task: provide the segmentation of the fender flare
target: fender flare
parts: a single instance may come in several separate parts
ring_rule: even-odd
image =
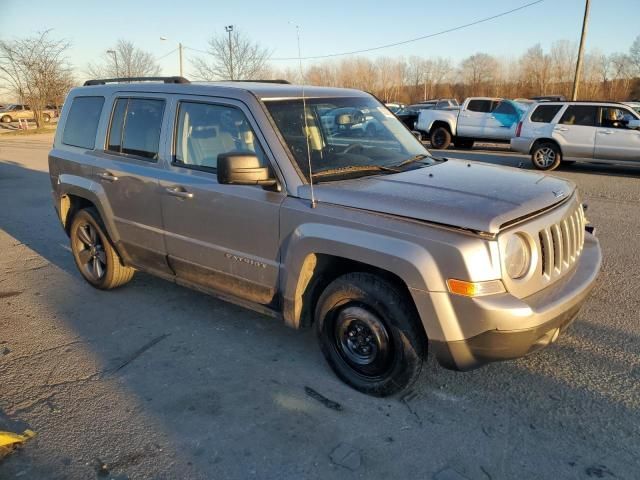
[[[316,272],[318,255],[340,257],[365,264],[393,274],[402,280],[409,290],[427,291],[431,290],[442,291],[445,286],[434,258],[423,247],[402,239],[344,227],[313,223],[299,226],[285,242],[286,255],[283,259],[283,269],[281,289],[284,302],[283,314],[286,324],[295,328],[299,326],[303,305],[303,293]]]

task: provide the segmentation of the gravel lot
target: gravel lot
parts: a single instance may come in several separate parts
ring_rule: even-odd
[[[105,293],[92,288],[77,274],[65,237],[52,208],[46,158],[53,135],[0,138],[0,418],[0,430],[34,429],[39,436],[0,463],[0,479],[191,478],[242,479],[329,478],[468,479],[613,478],[634,480],[640,477],[640,214],[640,170],[598,166],[574,166],[555,172],[578,183],[589,206],[588,216],[598,229],[605,256],[599,284],[576,323],[554,346],[527,358],[493,365],[468,373],[446,372],[431,359],[415,389],[401,398],[375,399],[353,391],[338,381],[326,366],[311,331],[293,331],[270,319],[144,274],[122,289]],[[474,150],[469,152],[447,151],[447,155],[517,167],[520,162],[530,169],[528,158],[503,151]],[[342,406],[342,410],[330,409],[304,391],[308,386]]]

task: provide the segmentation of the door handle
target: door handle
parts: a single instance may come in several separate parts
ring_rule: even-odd
[[[100,172],[98,175],[99,178],[106,181],[113,182],[118,180],[118,177],[108,172]]]
[[[598,132],[598,133],[606,135],[609,135],[615,133],[611,130],[601,130],[599,131]]]
[[[566,127],[555,127],[554,130],[557,131],[567,131],[570,130]]]
[[[463,117],[465,117],[466,118],[470,116],[471,115],[466,114],[462,114],[458,116]]]
[[[166,187],[165,190],[168,194],[184,199],[190,199],[194,197],[193,193],[186,191],[183,187],[177,186],[173,187]]]

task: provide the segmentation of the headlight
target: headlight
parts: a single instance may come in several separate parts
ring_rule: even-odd
[[[529,246],[526,240],[521,235],[515,234],[510,237],[505,248],[505,261],[506,273],[513,279],[518,279],[526,275],[530,268],[531,256]]]

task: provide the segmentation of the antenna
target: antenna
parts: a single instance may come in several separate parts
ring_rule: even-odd
[[[305,80],[302,65],[299,25],[295,24],[296,29],[298,53],[299,69],[300,70],[302,94],[303,110],[304,124],[305,130],[304,134],[306,141],[309,172],[309,178],[311,201],[311,208],[316,208],[316,201],[314,193],[313,178],[312,170],[311,153],[308,124],[306,105],[305,88]]]

